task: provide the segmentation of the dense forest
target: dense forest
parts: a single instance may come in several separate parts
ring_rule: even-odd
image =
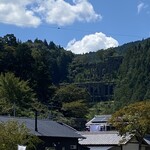
[[[114,98],[116,102],[116,107],[117,109],[124,106],[137,101],[149,100],[150,98],[150,39],[147,39],[140,42],[136,42],[131,44],[129,48],[126,50],[123,61],[121,65],[118,73],[117,84],[115,91]]]
[[[8,34],[0,38],[0,114],[5,115],[28,116],[33,117],[35,109],[39,112],[39,117],[46,117],[65,122],[78,129],[83,128],[85,121],[94,115],[99,114],[109,114],[128,104],[149,99],[150,99],[150,39],[133,42],[114,48],[110,48],[106,50],[101,50],[80,55],[76,55],[51,41],[48,43],[45,39],[44,41],[37,39],[33,41],[29,40],[23,43],[12,34]],[[112,97],[104,101],[91,102],[90,93],[87,89],[80,86],[80,83],[101,83],[106,84],[112,83],[114,84]]]

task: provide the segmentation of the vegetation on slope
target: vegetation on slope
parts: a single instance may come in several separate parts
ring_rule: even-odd
[[[134,102],[139,101],[150,99],[150,54],[150,39],[146,39],[148,40],[140,41],[142,42],[137,45],[133,45],[130,49],[127,49],[122,63],[119,70],[118,77],[117,81],[118,80],[114,96],[114,98],[116,102],[116,107],[117,109],[124,106]]]
[[[56,120],[62,120],[67,122],[71,125],[73,125],[78,128],[72,118],[82,118],[85,122],[86,116],[92,116],[92,112],[97,112],[96,109],[99,110],[99,114],[107,113],[111,113],[115,110],[134,102],[143,100],[150,99],[150,46],[150,39],[129,43],[118,47],[105,50],[101,50],[81,55],[76,55],[71,52],[65,50],[61,47],[56,45],[52,42],[42,41],[38,39],[34,41],[29,40],[26,42],[22,42],[16,39],[16,38],[13,34],[9,34],[3,37],[0,37],[0,64],[1,82],[6,78],[7,80],[10,75],[10,86],[12,83],[14,87],[10,89],[14,91],[16,84],[16,89],[19,88],[18,92],[22,89],[20,83],[29,89],[34,96],[32,96],[24,100],[24,94],[20,94],[20,98],[15,92],[9,92],[9,87],[2,89],[5,84],[1,84],[0,99],[0,104],[1,114],[13,114],[13,108],[3,110],[15,102],[16,106],[16,115],[33,116],[33,108],[35,107],[41,113],[48,115]],[[88,95],[86,89],[73,85],[68,85],[81,82],[83,83],[90,82],[113,82],[116,86],[113,99],[110,99],[110,104],[109,102],[91,105]],[[7,99],[6,99],[2,90],[6,89],[6,95]],[[22,110],[25,102],[25,108],[28,106],[26,110]],[[84,108],[84,111],[79,111],[79,108]],[[59,86],[63,84],[66,86]],[[49,115],[53,113],[53,116]]]

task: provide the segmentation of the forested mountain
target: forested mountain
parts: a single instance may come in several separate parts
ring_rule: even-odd
[[[29,40],[26,42],[22,42],[16,38],[13,34],[10,34],[0,37],[0,73],[1,71],[0,80],[0,114],[13,115],[14,109],[17,116],[32,116],[35,108],[40,112],[50,117],[56,120],[61,120],[78,128],[82,127],[77,126],[79,119],[83,123],[87,116],[91,116],[87,110],[92,107],[92,111],[100,114],[105,112],[109,109],[108,113],[112,112],[117,109],[125,105],[150,98],[150,39],[128,43],[118,47],[105,50],[100,50],[96,52],[91,52],[86,54],[78,55],[66,50],[52,42],[43,41],[36,39],[33,41]],[[80,86],[80,83],[87,85],[93,94],[104,94],[110,99],[104,99],[109,101],[102,104],[93,103],[91,106],[90,95],[87,90]],[[112,100],[110,98],[109,93],[113,94]],[[100,86],[107,89],[106,90],[100,89]],[[96,105],[102,107],[102,109],[95,106]],[[98,89],[94,89],[96,85]],[[84,111],[80,109],[84,107]],[[27,105],[24,103],[30,103]]]
[[[116,102],[116,108],[119,108],[125,105],[136,102],[137,101],[147,100],[150,99],[150,39],[147,39],[137,43],[133,43],[131,47],[130,45],[130,48],[126,50],[123,61],[120,67],[117,80],[118,80],[117,85],[115,91],[114,98]]]
[[[122,61],[122,56],[119,56],[115,49],[110,49],[106,50],[101,50],[97,52],[91,52],[87,54],[79,55],[76,56],[73,60],[69,67],[69,80],[72,82],[98,82],[102,81],[104,82],[108,81],[110,82],[115,80],[119,67]]]
[[[23,80],[29,80],[29,83],[36,93],[40,102],[47,102],[51,95],[49,88],[50,85],[54,84],[56,85],[63,81],[67,80],[68,69],[68,65],[72,60],[74,56],[75,55],[70,52],[66,51],[62,48],[63,47],[57,46],[52,42],[48,43],[46,41],[42,41],[37,39],[34,42],[30,41],[30,40],[24,43],[20,42],[17,41],[15,36],[11,34],[0,38],[0,72],[11,72],[13,73],[17,76],[15,77],[19,77]]]

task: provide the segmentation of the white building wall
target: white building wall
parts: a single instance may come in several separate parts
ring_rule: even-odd
[[[122,150],[138,150],[139,149],[139,145],[136,143],[129,143],[125,145],[124,144]],[[146,150],[144,148],[141,150]]]

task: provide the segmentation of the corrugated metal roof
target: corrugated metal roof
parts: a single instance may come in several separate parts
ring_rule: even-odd
[[[76,130],[69,126],[65,124],[56,122],[57,121],[46,120],[42,120],[38,119],[37,122],[37,124],[38,132],[35,131],[35,119],[25,118],[20,118],[14,117],[16,118],[10,117],[0,116],[0,121],[5,122],[11,120],[16,120],[20,123],[25,123],[25,124],[32,134],[39,136],[43,136],[56,137],[63,137],[78,138],[82,138],[82,137]]]
[[[106,131],[106,132],[95,133],[85,132],[80,132],[83,137],[84,135],[85,139],[82,139],[78,142],[82,145],[94,145],[92,146],[97,145],[115,145],[124,144],[132,138],[129,136],[126,137],[126,140],[122,140],[124,139],[120,136],[119,136],[118,132],[110,132]]]
[[[87,123],[85,124],[88,126],[93,123],[99,123],[108,122],[108,121],[111,117],[111,115],[97,115]]]
[[[107,122],[111,117],[111,115],[98,115],[100,116],[95,116],[92,121],[92,123],[97,122]]]

